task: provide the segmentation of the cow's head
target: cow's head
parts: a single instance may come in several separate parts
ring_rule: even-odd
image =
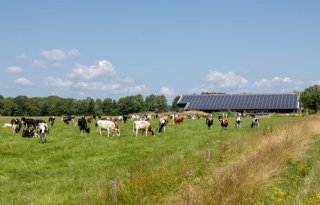
[[[118,127],[114,129],[115,134],[118,136],[120,136],[120,129]]]
[[[155,134],[151,127],[151,125],[148,129],[148,132],[151,133],[152,136],[155,136]]]
[[[25,124],[25,122],[26,118],[24,117],[21,118],[21,122],[24,126]]]

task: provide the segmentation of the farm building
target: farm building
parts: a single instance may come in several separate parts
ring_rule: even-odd
[[[199,110],[208,112],[217,111],[257,112],[266,112],[287,113],[298,112],[300,108],[299,103],[299,94],[201,94],[199,95],[195,94],[193,95],[182,95],[178,101],[177,105],[185,110]]]

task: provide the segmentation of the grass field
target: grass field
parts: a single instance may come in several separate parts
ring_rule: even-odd
[[[155,137],[140,134],[135,139],[132,129],[132,121],[120,124],[121,136],[108,138],[105,133],[101,138],[95,128],[94,123],[90,124],[91,134],[80,134],[77,126],[65,125],[58,119],[48,135],[46,144],[41,144],[37,138],[23,139],[20,134],[13,134],[10,128],[0,128],[0,204],[159,204],[288,204],[298,201],[302,203],[316,204],[319,191],[319,179],[315,180],[319,174],[315,171],[320,165],[317,155],[320,149],[319,133],[320,129],[314,129],[314,125],[305,125],[306,120],[312,122],[320,124],[319,116],[307,117],[281,117],[261,118],[261,126],[257,129],[250,128],[250,118],[243,120],[242,129],[236,129],[232,121],[227,130],[222,130],[216,119],[213,128],[209,131],[205,124],[205,119],[195,120],[185,120],[184,124],[167,126],[166,134],[156,133]],[[11,118],[1,117],[0,124],[10,122]],[[154,129],[158,128],[158,120],[151,120]],[[117,192],[115,195],[113,180],[117,178]],[[302,192],[299,187],[304,187]],[[273,143],[271,147],[268,143]]]

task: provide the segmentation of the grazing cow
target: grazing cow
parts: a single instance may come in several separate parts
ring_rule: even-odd
[[[237,118],[236,119],[236,126],[237,128],[241,128],[241,114],[238,114]]]
[[[149,121],[139,120],[141,121],[134,121],[133,124],[133,133],[134,131],[136,138],[139,130],[144,130],[147,137],[147,133],[150,132],[152,136],[155,136],[154,132],[151,127],[151,125]]]
[[[180,115],[176,116],[174,118],[173,124],[179,124],[183,122],[184,118],[184,116]]]
[[[123,115],[122,118],[123,118],[123,122],[126,123],[128,119],[129,116],[127,115]]]
[[[13,133],[18,133],[20,130],[22,126],[22,125],[21,121],[17,118],[15,118],[11,120],[12,129]]]
[[[168,123],[168,119],[161,117],[159,120],[159,125],[158,132],[161,133],[161,132],[165,133],[166,125]]]
[[[227,128],[228,124],[228,121],[227,117],[223,116],[219,116],[218,119],[220,123],[222,128]]]
[[[55,121],[55,117],[54,116],[50,116],[48,120],[48,122],[49,122],[51,126],[53,126]]]
[[[257,117],[253,116],[252,119],[251,128],[258,128],[259,127],[260,119]]]
[[[175,114],[171,114],[170,116],[169,114],[169,118],[172,120],[174,120],[174,118],[176,115]]]
[[[87,122],[90,123],[94,120],[96,120],[96,116],[94,114],[93,116],[89,116],[87,119]]]
[[[107,130],[107,134],[109,138],[110,131],[114,134],[112,135],[116,134],[116,136],[120,136],[120,130],[116,122],[109,120],[99,120],[96,125],[97,125],[99,133],[100,133],[100,136],[102,136],[102,132],[100,131],[105,130]]]
[[[49,132],[48,125],[45,123],[39,123],[37,129],[37,133],[40,137],[40,142],[42,143],[46,143],[46,136]]]
[[[74,124],[74,122],[75,116],[73,115],[66,115],[68,116],[64,116],[61,120],[61,121],[65,122],[63,123],[68,125],[69,123],[69,121],[73,121]]]
[[[208,117],[206,120],[206,124],[207,124],[209,130],[212,126],[213,124],[213,118],[212,117]]]
[[[78,119],[78,124],[80,132],[81,135],[85,130],[86,133],[90,133],[90,129],[87,125],[87,122],[84,116],[82,116],[82,117]]]

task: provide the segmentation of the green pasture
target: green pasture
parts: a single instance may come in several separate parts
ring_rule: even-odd
[[[127,123],[120,123],[121,137],[112,136],[108,138],[105,131],[102,137],[97,133],[94,123],[89,124],[92,133],[80,135],[78,127],[71,124],[66,125],[58,118],[53,127],[49,126],[50,133],[47,137],[47,144],[41,144],[37,138],[22,138],[21,133],[13,134],[10,128],[3,128],[2,125],[6,122],[10,122],[11,117],[0,117],[0,204],[135,204],[158,204],[168,197],[172,196],[175,191],[191,181],[201,181],[207,176],[209,167],[220,166],[238,158],[239,154],[245,151],[241,146],[232,147],[235,142],[252,139],[256,136],[265,134],[279,128],[279,126],[301,120],[303,117],[261,117],[261,126],[256,129],[250,128],[251,119],[247,118],[243,120],[241,129],[235,129],[235,118],[229,116],[229,127],[225,130],[221,129],[216,116],[212,130],[207,129],[204,119],[195,120],[187,119],[181,124],[175,125],[171,124],[167,125],[166,134],[156,133],[156,137],[139,133],[138,138],[134,137],[132,126],[133,121],[129,119]],[[154,131],[158,126],[158,119],[151,120]],[[112,182],[117,177],[118,184],[116,194]],[[37,117],[47,121],[49,117]]]

